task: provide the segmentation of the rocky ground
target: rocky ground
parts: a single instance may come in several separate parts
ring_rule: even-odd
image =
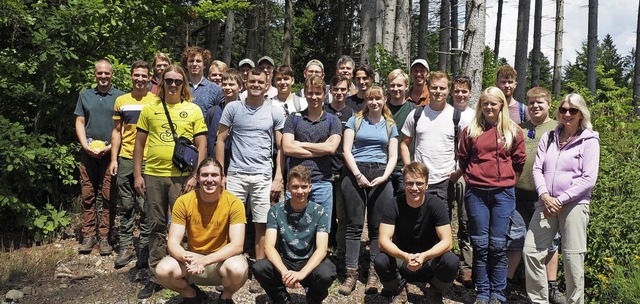
[[[133,262],[121,269],[114,269],[113,265],[116,254],[109,256],[101,256],[95,251],[89,255],[81,255],[73,254],[71,258],[59,262],[56,270],[52,273],[42,273],[37,280],[15,282],[0,288],[3,295],[13,289],[25,294],[16,302],[23,303],[96,303],[181,303],[182,299],[178,294],[166,290],[156,294],[149,299],[142,301],[137,300],[137,293],[143,285],[135,281],[145,276],[136,269]],[[371,303],[375,304],[388,303],[388,299],[379,295],[364,295],[365,276],[361,274],[361,279],[355,291],[348,297],[337,294],[337,288],[341,282],[336,280],[325,303]],[[474,297],[474,291],[465,288],[456,282],[453,287],[445,296],[445,303],[473,303]],[[235,302],[239,304],[258,303],[272,303],[264,293],[256,294],[249,293],[247,283],[234,297]],[[409,285],[409,303],[427,303],[424,299],[423,286]],[[77,250],[78,244],[74,239],[69,239],[43,246],[49,246],[48,250]],[[512,293],[508,303],[529,303],[522,291]],[[294,303],[304,303],[303,289],[291,290]],[[216,303],[219,293],[212,287],[203,287],[210,297],[209,303]]]

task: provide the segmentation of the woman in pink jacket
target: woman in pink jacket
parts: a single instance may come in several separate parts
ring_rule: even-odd
[[[584,303],[584,259],[587,248],[587,227],[589,219],[589,204],[591,192],[596,182],[598,171],[600,150],[598,133],[593,131],[588,108],[582,96],[572,93],[565,96],[555,114],[559,122],[558,128],[542,136],[533,168],[533,176],[539,200],[535,205],[536,209],[527,232],[523,252],[525,259],[527,292],[533,303],[548,303],[545,261],[547,249],[551,244],[555,233],[559,231],[562,236],[562,251],[564,259],[564,270],[567,288],[567,303]]]

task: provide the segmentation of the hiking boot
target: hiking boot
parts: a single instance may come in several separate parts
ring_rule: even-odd
[[[222,285],[216,285],[215,287],[216,291],[217,291],[221,293],[224,291],[224,286]]]
[[[141,269],[148,268],[148,259],[149,255],[148,246],[142,247],[139,251],[138,259],[137,259],[135,267],[138,269]]]
[[[378,286],[379,280],[376,274],[374,267],[371,267],[370,266],[364,293],[367,294],[377,294],[378,292]]]
[[[489,304],[500,304],[504,303],[504,302],[496,298],[492,298],[488,303]]]
[[[346,274],[345,279],[341,285],[339,286],[338,291],[341,295],[343,295],[347,296],[351,294],[354,289],[355,289],[358,278],[358,273],[357,269],[347,269],[347,273]]]
[[[394,295],[391,298],[389,302],[391,304],[403,304],[408,302],[408,298],[406,288],[406,286],[402,286],[398,292]],[[428,302],[426,303],[430,303],[432,302]]]
[[[156,292],[161,291],[164,287],[152,281],[148,281],[143,288],[143,289],[138,292],[137,298],[140,299],[146,299],[150,297]]]
[[[135,249],[131,246],[126,246],[128,247],[121,247],[118,253],[114,263],[114,267],[117,269],[121,268],[125,266],[136,257],[135,253]]]
[[[255,278],[252,278],[249,287],[249,292],[254,293],[259,293],[263,292],[263,289],[259,283]]]
[[[487,304],[490,303],[485,300],[480,299],[476,299],[473,304]]]
[[[549,284],[549,303],[554,304],[566,304],[566,299],[564,293],[561,292],[558,287],[557,283],[553,284],[551,284],[553,283]]]
[[[100,255],[106,256],[107,255],[111,255],[113,251],[113,249],[109,242],[107,238],[102,238],[99,242],[98,247],[99,245],[99,251]]]
[[[442,290],[432,286],[430,286],[427,290],[426,295],[427,303],[434,304],[443,304],[443,298],[444,298]]]
[[[83,254],[88,254],[92,252],[93,248],[96,244],[97,243],[96,236],[85,236],[83,239],[82,243],[78,250],[78,253]]]

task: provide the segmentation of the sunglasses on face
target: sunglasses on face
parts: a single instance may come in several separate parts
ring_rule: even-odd
[[[183,80],[177,79],[165,78],[164,80],[167,85],[170,86],[176,84],[174,85],[179,86],[183,84]]]
[[[422,188],[427,184],[423,182],[405,182],[405,187],[410,189],[414,187],[421,188]]]
[[[569,109],[562,107],[559,108],[559,113],[563,115],[567,113],[568,111],[570,114],[571,115],[576,115],[579,111],[579,109],[573,108],[569,108]]]

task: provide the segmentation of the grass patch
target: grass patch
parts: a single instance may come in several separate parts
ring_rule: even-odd
[[[76,254],[74,250],[63,246],[59,248],[51,245],[47,246],[40,246],[28,248],[23,248],[6,252],[0,252],[0,288],[3,288],[12,282],[32,280],[47,275],[52,275],[59,261],[68,260]]]

